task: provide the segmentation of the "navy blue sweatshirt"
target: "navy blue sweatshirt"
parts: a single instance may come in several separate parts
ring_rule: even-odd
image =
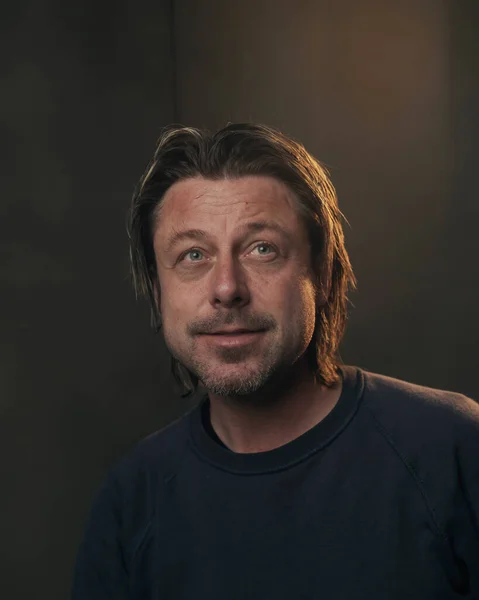
[[[350,600],[426,600],[479,599],[479,405],[461,395],[413,385],[351,367],[342,367],[343,389],[339,402],[324,420],[298,438],[274,450],[252,454],[233,453],[212,437],[208,421],[208,402],[206,398],[182,418],[144,440],[112,470],[95,501],[78,554],[73,585],[73,600]]]

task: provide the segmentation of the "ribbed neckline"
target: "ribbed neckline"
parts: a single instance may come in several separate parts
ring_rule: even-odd
[[[286,444],[273,450],[257,453],[235,453],[214,440],[205,429],[202,416],[205,411],[209,411],[209,400],[206,395],[189,415],[190,440],[195,451],[200,457],[219,469],[233,473],[242,474],[258,474],[276,471],[288,468],[307,458],[327,445],[344,429],[354,416],[362,396],[364,388],[364,374],[359,368],[350,366],[341,366],[339,370],[343,381],[342,391],[337,403],[328,415],[316,425],[297,438]]]

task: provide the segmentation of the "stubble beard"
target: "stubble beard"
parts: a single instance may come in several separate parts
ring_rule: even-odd
[[[244,397],[255,393],[265,386],[279,369],[277,353],[274,351],[275,347],[270,345],[267,351],[262,353],[259,347],[218,348],[212,350],[213,355],[211,359],[201,358],[198,354],[191,356],[187,366],[198,378],[207,392],[224,397]]]
[[[175,358],[189,371],[195,375],[207,392],[215,395],[232,399],[239,398],[243,403],[249,398],[254,404],[258,401],[267,402],[267,398],[273,399],[277,392],[286,381],[293,365],[299,357],[285,351],[281,346],[280,341],[268,344],[266,351],[259,347],[216,348],[212,358],[200,357],[195,342],[189,348],[193,351],[188,353],[174,353]]]

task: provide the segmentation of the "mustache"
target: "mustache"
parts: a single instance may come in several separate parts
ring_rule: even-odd
[[[189,336],[194,336],[202,334],[207,334],[225,327],[251,330],[270,329],[275,329],[277,325],[276,320],[270,315],[248,315],[241,318],[231,313],[227,317],[220,320],[216,317],[205,319],[198,319],[188,324],[186,329]]]

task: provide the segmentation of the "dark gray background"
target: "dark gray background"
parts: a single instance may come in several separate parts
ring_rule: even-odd
[[[278,127],[299,140],[329,167],[350,227],[346,231],[348,247],[359,280],[350,325],[341,351],[345,362],[426,385],[457,390],[478,399],[479,294],[477,173],[479,84],[479,3],[474,0],[183,0],[65,1],[15,2],[1,8],[1,50],[4,78],[0,96],[2,167],[2,252],[1,419],[2,528],[0,598],[67,599],[74,559],[92,496],[112,463],[142,437],[168,423],[192,405],[174,394],[164,342],[149,332],[149,314],[145,303],[136,303],[129,284],[125,216],[134,185],[150,157],[161,126],[171,122],[214,128],[232,120],[254,120]]]

